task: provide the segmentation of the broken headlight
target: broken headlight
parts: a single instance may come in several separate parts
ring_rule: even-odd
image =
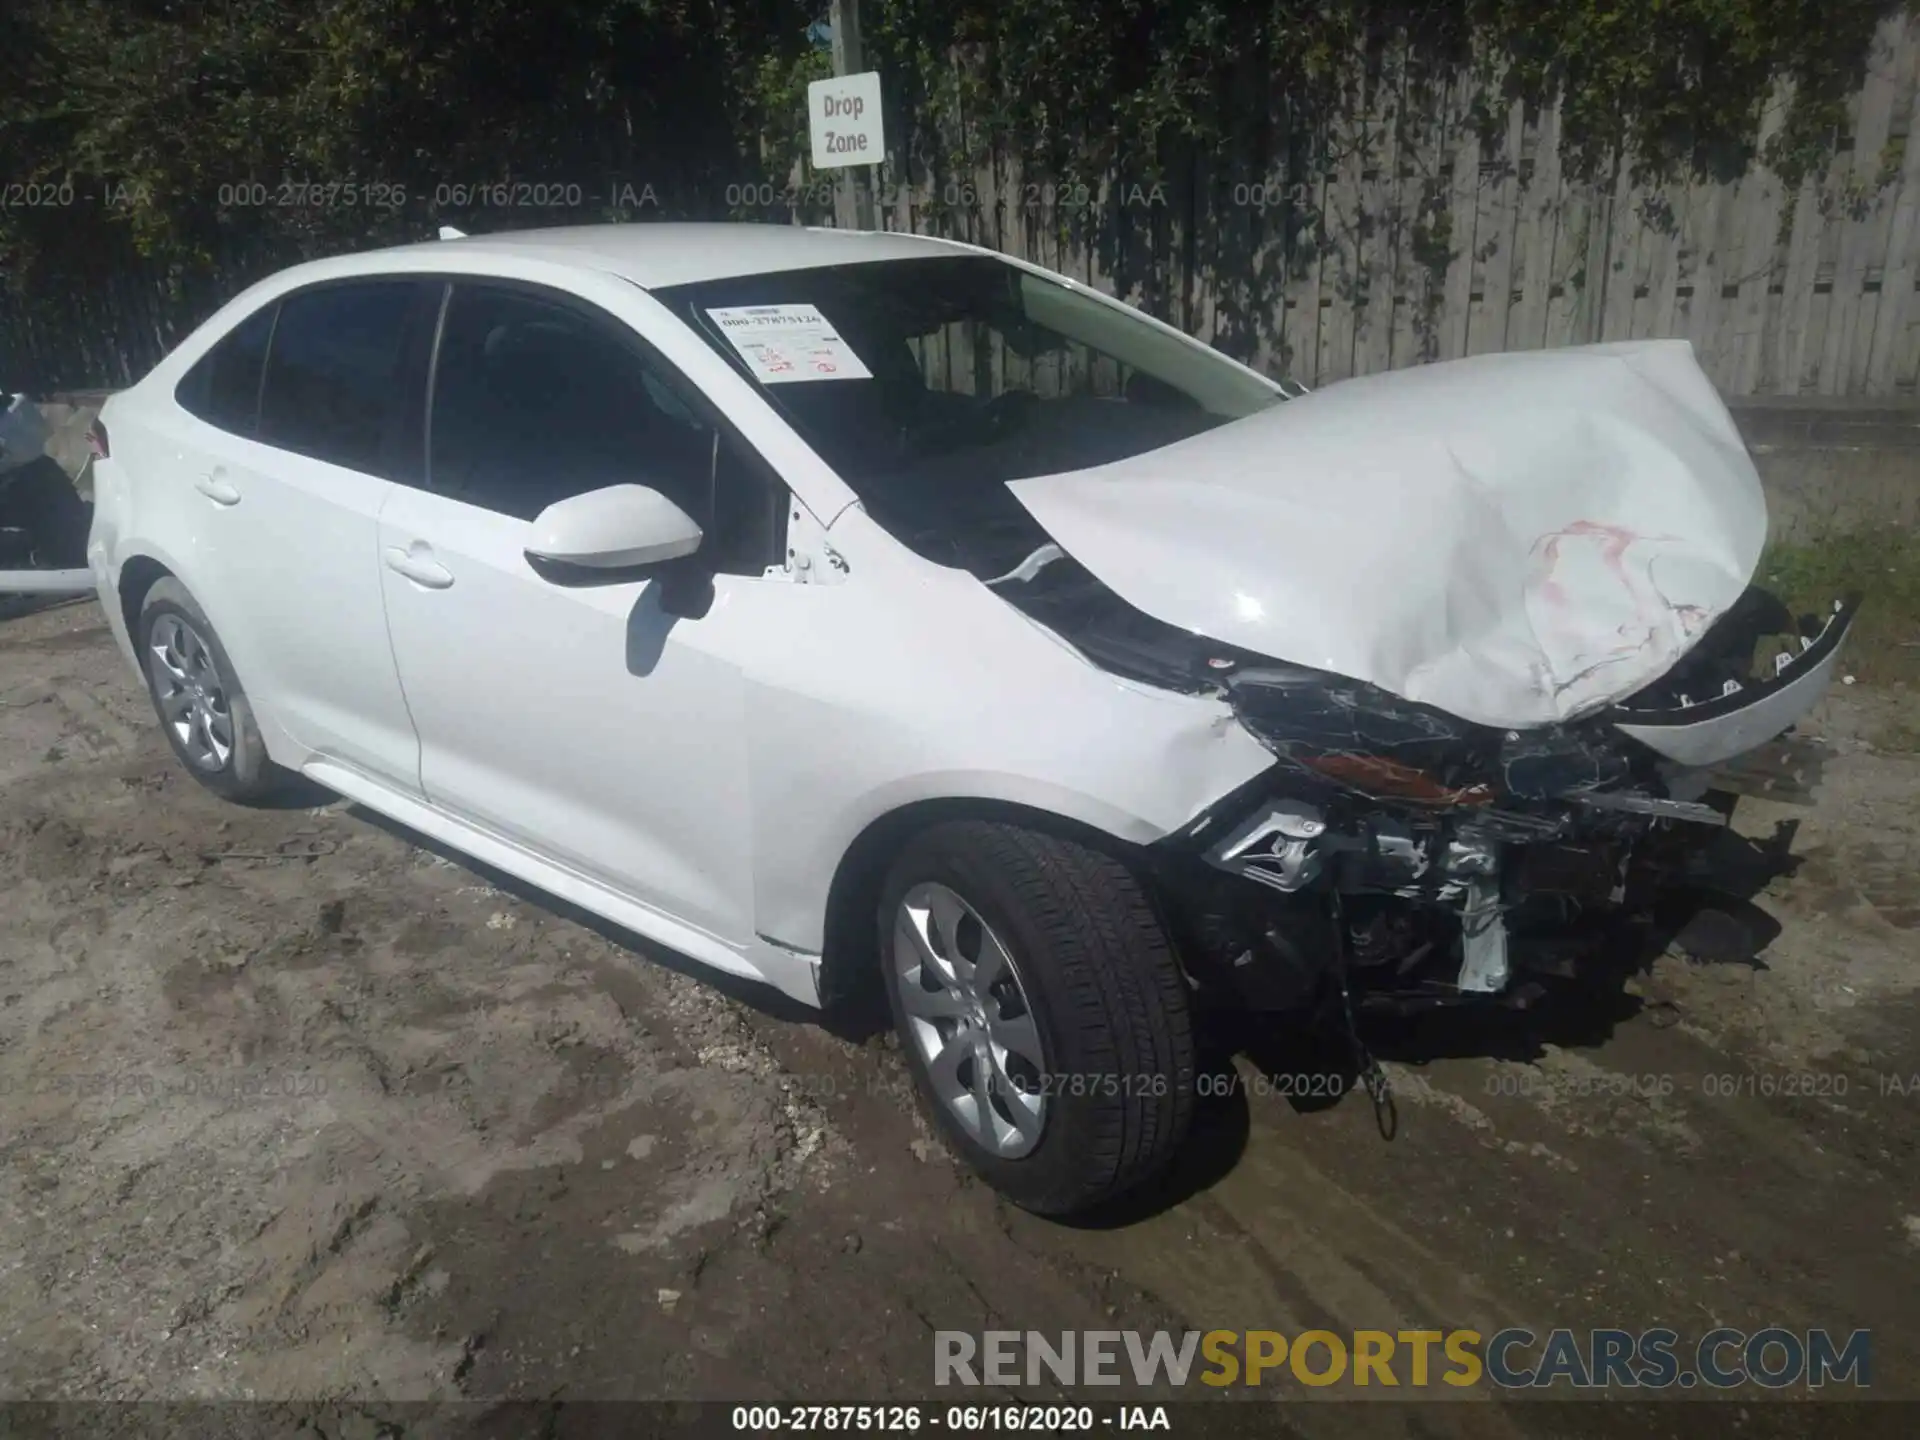
[[[1315,671],[1290,668],[1244,669],[1227,681],[1228,695],[1242,724],[1286,766],[1347,793],[1419,806],[1450,807],[1487,805],[1493,800],[1501,733],[1395,697],[1377,687]]]
[[[1239,720],[1285,765],[1349,794],[1417,808],[1476,809],[1513,801],[1549,801],[1621,786],[1633,781],[1633,762],[1616,735],[1593,723],[1502,732],[1399,698],[1374,686],[1317,671],[1269,668],[1244,670],[1227,683]]]

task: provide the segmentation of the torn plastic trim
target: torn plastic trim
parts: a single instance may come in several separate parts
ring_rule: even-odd
[[[1723,763],[1767,743],[1799,722],[1829,690],[1841,650],[1857,616],[1861,595],[1854,593],[1836,602],[1817,636],[1802,636],[1800,652],[1778,655],[1772,675],[1744,683],[1726,679],[1719,694],[1693,703],[1683,694],[1678,705],[1641,709],[1623,703],[1605,716],[1622,733],[1672,762],[1693,768]]]
[[[1725,814],[1709,805],[1695,801],[1651,796],[1628,791],[1622,792],[1600,791],[1571,797],[1574,803],[1589,809],[1659,818],[1672,819],[1715,826],[1726,826],[1729,822]]]
[[[1049,564],[1065,557],[1065,552],[1059,545],[1049,542],[1038,547],[1018,565],[1004,574],[982,582],[991,588],[1010,582],[1026,583],[1030,581]]]

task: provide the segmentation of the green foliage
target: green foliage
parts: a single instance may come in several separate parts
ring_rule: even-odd
[[[1489,42],[1481,53],[1481,70],[1501,94],[1537,101],[1561,90],[1564,152],[1577,173],[1599,174],[1624,158],[1637,179],[1663,180],[1690,173],[1731,179],[1759,156],[1794,185],[1825,160],[1844,121],[1846,100],[1862,79],[1872,36],[1881,18],[1900,8],[1883,0],[1644,0],[1636,5],[1599,0],[1546,4],[1534,0],[1467,0],[1473,29]],[[1764,111],[1778,105],[1777,126],[1762,144]]]
[[[1873,529],[1836,532],[1805,543],[1770,544],[1757,569],[1756,580],[1782,597],[1797,612],[1823,613],[1833,600],[1852,590],[1865,596],[1849,647],[1846,669],[1866,682],[1920,685],[1920,532],[1885,526]]]
[[[1446,0],[1237,0],[1030,0],[1016,4],[947,3],[943,0],[870,0],[864,24],[870,46],[910,114],[950,135],[956,100],[968,132],[1008,136],[1035,167],[1060,176],[1122,172],[1146,180],[1160,174],[1171,144],[1219,146],[1245,126],[1249,101],[1260,107],[1257,128],[1295,132],[1323,145],[1329,122],[1366,87],[1404,82],[1409,104],[1437,101],[1450,81],[1471,77],[1486,85],[1478,118],[1493,134],[1504,130],[1506,102],[1520,99],[1538,108],[1564,95],[1561,123],[1567,170],[1577,178],[1600,178],[1624,162],[1641,178],[1739,174],[1758,153],[1794,184],[1827,156],[1864,69],[1875,27],[1895,0]],[[1404,39],[1411,65],[1405,77],[1381,76],[1382,55]],[[1776,100],[1779,112],[1763,143],[1763,111]],[[970,82],[953,93],[956,66]]]
[[[808,6],[776,0],[721,6],[676,0],[472,0],[455,7],[432,0],[18,0],[0,55],[0,184],[71,179],[78,203],[0,210],[0,269],[115,262],[129,251],[193,267],[241,244],[296,252],[424,234],[429,221],[459,222],[477,190],[511,180],[578,189],[582,220],[623,181],[633,191],[650,186],[663,212],[740,176],[738,139],[757,121],[756,86],[742,80],[801,50]],[[550,215],[491,216],[494,224],[533,223]]]
[[[0,271],[70,275],[117,265],[135,254],[185,272],[238,252],[288,254],[430,233],[431,222],[461,223],[477,186],[511,179],[578,186],[582,203],[568,211],[484,216],[495,227],[613,214],[611,183],[648,188],[659,214],[725,214],[729,187],[760,181],[783,187],[803,147],[803,89],[827,64],[804,35],[823,0],[465,0],[13,0],[0,53],[0,185],[51,181],[72,186],[75,203],[0,209]],[[1827,156],[1885,0],[1029,0],[865,0],[868,61],[883,72],[901,179],[967,176],[989,151],[1020,155],[1028,178],[1151,185],[1193,156],[1244,155],[1294,176],[1324,173],[1357,96],[1397,95],[1400,124],[1438,113],[1456,81],[1485,82],[1484,124],[1511,98],[1541,104],[1563,93],[1562,138],[1574,174],[1602,175],[1623,162],[1652,176],[1736,171],[1758,152],[1793,180]],[[1763,134],[1763,108],[1777,92],[1787,103]]]
[[[833,74],[829,53],[811,48],[796,54],[777,53],[761,57],[753,72],[751,86],[744,92],[743,111],[753,132],[763,173],[784,183],[809,153],[807,118],[807,93],[810,83]]]

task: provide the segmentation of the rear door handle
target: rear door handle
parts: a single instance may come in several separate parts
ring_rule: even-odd
[[[384,552],[387,567],[417,584],[430,589],[445,589],[453,584],[454,578],[451,572],[430,558],[429,554],[389,547]]]
[[[240,491],[228,481],[213,473],[198,475],[193,482],[195,488],[201,493],[218,504],[224,506],[232,506],[240,502],[241,496]]]

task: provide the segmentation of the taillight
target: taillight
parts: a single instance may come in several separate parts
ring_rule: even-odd
[[[104,424],[97,418],[91,422],[87,432],[87,444],[93,456],[99,459],[109,458],[110,454],[109,436]]]

